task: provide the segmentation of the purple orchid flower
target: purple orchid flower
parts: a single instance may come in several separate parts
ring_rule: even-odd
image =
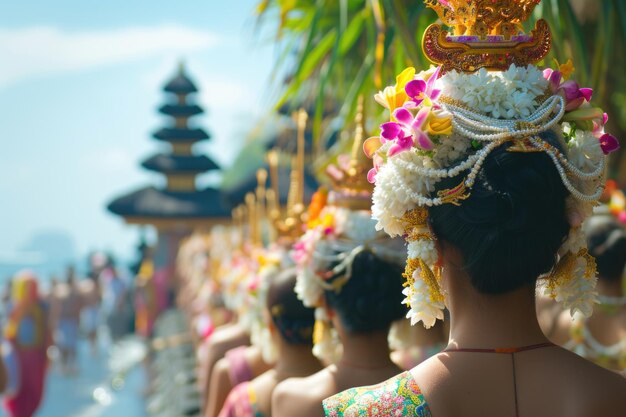
[[[600,123],[593,121],[593,128],[592,132],[593,134],[596,138],[600,138],[604,133],[604,127],[608,121],[608,115],[607,113],[603,113],[602,120]]]
[[[599,140],[601,148],[604,154],[607,155],[619,149],[620,147],[618,139],[614,136],[608,133],[604,133],[604,127],[608,121],[608,114],[603,112],[602,121],[593,121],[593,127],[592,134]]]
[[[408,150],[414,146],[424,150],[429,150],[433,148],[433,143],[422,128],[430,113],[430,108],[426,107],[421,109],[414,118],[410,111],[402,107],[396,109],[393,114],[397,122],[388,122],[381,125],[381,142],[392,141],[396,142],[388,149],[388,156],[393,156],[397,154]]]
[[[608,133],[604,133],[599,139],[600,145],[602,150],[605,155],[607,155],[619,149],[620,147],[618,139],[614,136]]]
[[[413,80],[407,83],[405,87],[405,92],[411,100],[404,104],[406,108],[414,108],[423,103],[428,106],[432,106],[434,101],[440,96],[441,90],[434,88],[435,83],[439,76],[442,67],[437,67],[436,69],[427,81],[420,79]]]
[[[566,102],[565,111],[571,111],[576,109],[582,105],[584,101],[590,102],[592,97],[593,91],[591,88],[580,88],[576,82],[572,80],[565,81],[561,83],[562,75],[560,71],[556,71],[549,68],[543,71],[543,75],[549,82],[551,90],[553,94],[560,94],[565,98]]]

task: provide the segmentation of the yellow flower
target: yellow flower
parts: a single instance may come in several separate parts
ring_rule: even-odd
[[[426,124],[427,132],[433,135],[450,135],[452,132],[452,115],[446,112],[442,114],[442,113],[431,112]]]
[[[332,214],[328,213],[321,218],[321,225],[325,228],[329,228],[334,226],[334,217]]]
[[[384,107],[390,110],[391,114],[397,108],[402,106],[408,97],[404,89],[407,83],[413,79],[415,75],[415,68],[411,67],[408,67],[399,74],[396,78],[396,84],[393,86],[389,86],[375,95],[374,97],[376,101]]]
[[[573,63],[571,59],[568,59],[566,63],[562,64],[558,64],[558,60],[557,62],[559,70],[561,73],[564,80],[565,80],[569,79],[571,75],[575,70]]]
[[[328,213],[324,215],[311,220],[307,223],[307,227],[310,229],[316,228],[321,226],[323,229],[332,228],[334,225],[334,218],[332,214]]]

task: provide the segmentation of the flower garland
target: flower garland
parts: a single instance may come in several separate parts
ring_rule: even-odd
[[[546,291],[572,311],[590,315],[595,298],[595,263],[588,253],[580,231],[581,224],[588,217],[602,192],[606,162],[605,156],[619,147],[617,139],[603,130],[608,118],[601,109],[591,106],[592,89],[579,87],[576,82],[568,79],[574,68],[569,61],[556,70],[548,69],[543,71],[532,65],[517,68],[514,64],[506,71],[492,72],[482,69],[472,75],[451,71],[442,76],[440,66],[415,74],[414,68],[406,68],[396,79],[396,84],[378,93],[374,100],[390,111],[390,121],[381,124],[381,134],[365,141],[364,151],[374,162],[367,178],[374,184],[372,214],[378,230],[383,230],[391,236],[404,236],[408,242],[408,259],[406,271],[405,303],[411,308],[407,316],[413,325],[420,320],[427,328],[443,317],[444,300],[438,289],[436,264],[437,258],[433,240],[425,226],[426,207],[448,203],[459,205],[468,196],[485,159],[493,149],[507,142],[512,142],[511,150],[522,152],[545,152],[553,161],[570,195],[567,201],[567,216],[573,231],[559,252],[561,259],[548,281]],[[464,172],[468,172],[463,182],[456,187],[434,193],[436,184],[442,179],[454,177]],[[562,142],[565,154],[540,139],[538,135],[547,131],[555,132]]]

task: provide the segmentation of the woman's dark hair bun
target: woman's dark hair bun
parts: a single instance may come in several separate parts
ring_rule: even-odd
[[[314,309],[305,307],[297,297],[295,292],[296,276],[297,274],[295,268],[290,268],[279,273],[271,279],[267,295],[266,307],[270,314],[273,322],[283,339],[288,343],[294,345],[304,344],[305,345],[312,345],[312,340],[313,328],[315,320],[314,313]]]
[[[402,277],[403,267],[397,264],[383,260],[370,251],[364,250],[356,255],[353,261],[350,279],[342,286],[340,291],[325,291],[325,297],[329,306],[335,310],[346,330],[353,333],[369,333],[377,331],[387,331],[390,327],[392,322],[401,319],[408,311],[402,303]],[[329,280],[329,282],[342,278],[342,274],[338,274]]]
[[[435,236],[459,249],[463,256],[465,269],[471,280],[472,285],[480,292],[488,294],[502,294],[524,286],[533,285],[539,276],[551,270],[555,263],[557,252],[570,228],[565,215],[565,200],[568,194],[550,157],[544,152],[525,153],[507,151],[511,144],[505,144],[491,152],[486,159],[468,198],[460,206],[446,204],[429,208],[429,221]],[[456,177],[443,180],[435,186],[437,191],[454,187],[466,179],[467,171]],[[561,147],[554,132],[547,132],[541,135],[542,139],[557,147]]]

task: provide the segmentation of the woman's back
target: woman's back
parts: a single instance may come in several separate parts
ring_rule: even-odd
[[[412,370],[411,374],[419,386],[434,417],[458,416],[469,417],[480,416],[545,417],[564,416],[568,417],[599,416],[622,416],[626,407],[626,380],[619,375],[598,367],[566,350],[555,346],[546,347],[513,353],[445,352],[430,359]]]

